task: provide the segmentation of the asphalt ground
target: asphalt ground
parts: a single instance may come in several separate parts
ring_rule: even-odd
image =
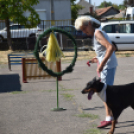
[[[92,100],[88,100],[86,95],[81,94],[81,90],[85,87],[86,83],[92,79],[93,77],[97,76],[96,71],[96,64],[92,64],[89,68],[86,64],[87,60],[77,60],[76,64],[72,73],[66,74],[62,77],[62,81],[59,81],[59,108],[64,108],[67,110],[61,111],[53,111],[50,109],[57,107],[56,79],[47,79],[29,80],[28,83],[22,83],[22,72],[21,65],[16,65],[12,66],[12,71],[9,71],[7,65],[5,64],[0,65],[0,134],[106,134],[110,127],[107,127],[103,129],[98,129],[96,128],[105,117],[105,111],[103,103],[97,95],[93,96]],[[125,84],[130,83],[134,81],[134,57],[126,57],[122,58],[118,58],[118,65],[115,77],[115,85],[121,84]],[[115,134],[134,134],[134,112],[131,108],[127,108],[121,115],[116,126]],[[62,65],[63,70],[69,63],[64,62]]]

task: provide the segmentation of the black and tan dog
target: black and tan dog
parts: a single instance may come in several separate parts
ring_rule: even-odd
[[[99,95],[102,100],[106,102],[108,106],[112,111],[114,119],[112,122],[112,125],[110,131],[109,130],[108,134],[113,134],[114,132],[116,122],[118,118],[124,109],[125,109],[130,106],[131,107],[134,109],[134,83],[132,83],[124,85],[120,85],[110,86],[105,84],[101,82],[100,83],[100,79],[97,80],[95,77],[92,81],[88,82],[86,87],[82,90],[82,94],[84,94],[88,93],[88,98],[91,99],[91,97],[95,92]]]

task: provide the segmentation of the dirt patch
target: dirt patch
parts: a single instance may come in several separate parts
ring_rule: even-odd
[[[7,51],[0,51],[0,64],[4,63],[2,64],[4,64],[8,62],[8,57],[7,57],[9,53],[13,52],[10,50]]]
[[[85,59],[90,59],[96,56],[95,51],[78,51],[78,58],[76,59],[80,60]],[[10,53],[14,52],[18,52],[19,54],[19,51],[13,51],[9,50],[7,51],[0,51],[0,64],[7,64],[8,62],[7,54],[8,55]],[[118,52],[117,50],[116,54],[117,58],[120,57],[133,57],[134,55],[134,51],[120,51]],[[65,51],[63,52],[66,58],[62,58],[63,61],[69,60],[73,58],[74,54],[74,52],[67,52]],[[26,53],[25,50],[24,53]],[[23,52],[22,50],[21,53]]]

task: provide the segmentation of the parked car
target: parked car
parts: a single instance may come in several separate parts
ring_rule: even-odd
[[[121,51],[119,50],[134,50],[134,21],[128,20],[124,20],[126,21],[106,21],[101,23],[101,27],[103,31],[104,30],[108,35],[113,43],[116,45],[117,49],[117,50]]]
[[[66,26],[53,26],[52,29],[54,27],[62,29],[68,32],[72,35],[73,35],[74,38],[79,39],[91,38],[91,36],[86,35],[86,34],[79,30],[78,32],[73,25],[68,25]]]
[[[91,36],[88,36],[81,31],[77,31],[73,25],[69,25],[65,26],[52,26],[51,28],[58,28],[66,31],[70,33],[76,40],[78,49],[81,50],[86,50],[86,51],[91,49],[92,47],[90,46],[92,46],[90,42],[91,42],[90,39],[91,41]],[[73,43],[72,45],[71,43],[73,42],[70,43],[71,45],[68,46],[67,42],[65,40],[65,42],[63,41],[65,37],[66,36],[59,36],[60,40],[59,44],[62,51],[63,50],[69,50],[74,49]],[[47,39],[49,38],[45,37],[44,37],[41,42],[39,42],[40,51],[42,52],[46,47],[47,45]],[[40,32],[36,34],[37,39],[43,32]],[[49,28],[46,28],[46,30],[49,29]],[[54,33],[57,35],[57,32]],[[62,38],[63,40],[60,39]]]
[[[10,27],[11,37],[12,38],[23,38],[36,36],[36,33],[40,31],[42,31],[39,27],[35,28],[37,27],[33,28],[26,28],[24,27],[26,26],[17,24],[13,24],[8,27]],[[7,39],[7,28],[5,27],[4,29],[0,30],[0,43],[3,42],[4,39]]]

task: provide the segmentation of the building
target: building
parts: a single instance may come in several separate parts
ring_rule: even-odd
[[[95,6],[91,5],[90,0],[89,1],[89,2],[85,0],[80,0],[77,4],[82,6],[83,7],[80,11],[79,9],[78,15],[81,16],[79,15],[84,15],[86,13],[92,13],[94,11],[94,7]]]
[[[59,21],[60,20],[70,20],[69,22],[67,21],[67,23],[71,23],[71,3],[70,0],[39,0],[39,3],[38,4],[33,6],[34,8],[37,12],[39,14],[40,20],[43,20],[41,23],[42,26],[45,27],[49,27],[53,25],[57,25],[58,22],[59,24],[60,25],[64,24],[61,22],[60,24]],[[29,12],[25,12],[24,14],[25,16],[29,16],[30,13]],[[44,20],[48,20],[46,21],[44,21]],[[56,21],[57,19],[58,21]],[[53,21],[50,21],[51,20]]]
[[[95,11],[97,15],[98,17],[99,15],[99,18],[102,18],[100,19],[105,18],[108,16],[114,15],[120,13],[120,11],[111,6],[103,8],[102,8],[95,10]]]
[[[50,27],[54,25],[69,25],[71,22],[71,4],[70,0],[39,0],[39,3],[38,4],[33,6],[33,7],[39,15],[41,22],[39,26],[44,29],[48,27]],[[2,22],[0,22],[0,29],[4,28],[5,26],[6,25]],[[30,14],[30,12],[26,11],[25,13],[24,11],[24,16],[29,16]]]
[[[33,6],[36,11],[37,11],[39,15],[41,20],[60,20],[71,19],[71,4],[70,0],[39,0],[39,3],[38,4]],[[25,15],[29,15],[28,11],[27,13],[26,11]],[[52,13],[54,17],[52,19]]]

